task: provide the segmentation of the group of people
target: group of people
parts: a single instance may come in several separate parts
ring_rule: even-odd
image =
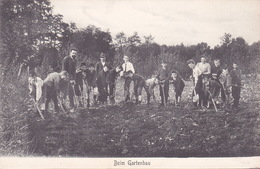
[[[56,112],[60,111],[60,107],[65,110],[67,109],[63,101],[68,97],[71,110],[78,106],[84,107],[85,103],[88,108],[91,102],[95,105],[98,104],[104,104],[109,100],[111,104],[115,104],[115,93],[116,81],[118,77],[124,79],[124,101],[126,102],[130,100],[130,85],[133,81],[135,99],[137,104],[140,104],[142,100],[142,90],[145,90],[147,98],[147,104],[150,104],[151,97],[155,100],[154,89],[158,84],[160,93],[161,101],[160,106],[166,106],[169,96],[169,86],[171,82],[174,86],[175,100],[175,105],[178,106],[181,100],[181,97],[185,84],[178,72],[174,70],[169,70],[166,62],[162,61],[159,69],[156,75],[151,78],[146,80],[140,75],[136,74],[133,64],[129,61],[129,57],[125,55],[123,58],[124,63],[113,68],[111,64],[107,62],[105,54],[101,53],[100,56],[100,61],[94,65],[93,63],[87,64],[83,61],[77,69],[77,60],[78,50],[75,48],[71,48],[69,55],[63,59],[61,72],[51,72],[43,81],[32,72],[29,78],[29,85],[30,93],[36,101],[42,100],[43,104],[42,109],[48,111],[49,101],[53,101],[55,110]],[[232,95],[234,99],[234,106],[236,109],[239,103],[241,84],[241,72],[237,68],[237,63],[232,64],[234,68],[228,75],[227,68],[220,68],[220,59],[215,59],[213,67],[212,68],[208,62],[207,64],[205,57],[201,57],[201,62],[196,64],[194,60],[190,60],[186,63],[193,71],[191,78],[194,85],[193,96],[198,96],[198,100],[193,99],[195,107],[202,106],[200,107],[206,106],[209,97],[207,96],[205,86],[206,82],[211,82],[207,84],[212,84],[214,90],[210,97],[213,98],[220,94],[224,102],[226,101],[227,92],[226,89],[232,86]],[[225,76],[225,81],[221,80]]]
[[[237,63],[233,62],[233,67],[230,72],[226,64],[222,67],[219,59],[214,59],[214,63],[213,66],[206,62],[205,57],[202,57],[200,62],[196,64],[192,59],[187,61],[188,66],[191,68],[193,73],[191,77],[194,86],[193,91],[193,98],[198,98],[193,100],[195,107],[209,107],[211,102],[216,108],[216,100],[220,95],[226,109],[230,109],[230,95],[231,93],[234,100],[233,105],[233,109],[237,109],[239,105],[240,96],[241,90],[241,75],[242,75],[241,71],[238,67]],[[209,101],[212,100],[212,102]]]

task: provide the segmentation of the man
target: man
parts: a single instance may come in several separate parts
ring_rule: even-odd
[[[87,107],[90,107],[90,95],[92,91],[93,94],[93,103],[96,104],[97,99],[98,91],[96,83],[96,73],[95,68],[93,63],[90,63],[87,70],[85,72],[85,82],[87,89]]]
[[[199,99],[198,102],[194,100],[193,99],[193,103],[195,107],[202,106],[201,104],[203,99],[202,84],[202,74],[201,70],[197,67],[194,60],[191,59],[187,61],[188,66],[192,69],[193,72],[192,73],[191,79],[193,82],[194,87],[192,93],[193,97],[197,95],[198,95]]]
[[[219,84],[220,88],[216,88],[216,92],[215,90],[217,97],[219,94],[220,92],[221,94],[221,98],[224,103],[226,99],[225,96],[224,89],[220,82],[220,76],[222,72],[222,70],[220,66],[220,60],[218,59],[214,59],[214,63],[211,69],[212,79],[213,80],[215,81]]]
[[[127,101],[130,100],[130,92],[129,92],[131,81],[132,81],[130,77],[126,76],[128,71],[130,71],[131,70],[134,74],[135,72],[135,70],[133,65],[130,61],[129,63],[129,57],[125,55],[123,58],[124,62],[122,65],[123,71],[121,71],[120,76],[124,78],[125,78],[124,89],[124,93],[125,99],[123,100]]]
[[[102,69],[98,74],[97,80],[97,84],[99,95],[98,99],[100,103],[105,103],[107,101],[108,91],[108,83],[106,82],[106,78],[108,74],[109,69],[108,68],[106,65],[103,67],[103,71]]]
[[[97,77],[100,71],[104,69],[102,68],[105,66],[107,66],[109,70],[111,68],[109,63],[107,61],[106,63],[106,58],[104,53],[101,53],[100,56],[100,62],[97,63],[95,68],[96,72],[96,77]]]
[[[115,68],[110,70],[106,78],[106,82],[108,83],[109,95],[110,102],[113,104],[115,103],[115,87],[116,83],[115,85],[116,78],[119,72],[121,72],[123,69],[121,65],[119,66],[118,66]]]
[[[159,87],[161,99],[161,104],[160,106],[166,105],[168,101],[169,93],[169,80],[171,75],[167,67],[167,65],[166,61],[163,60],[161,63],[161,67],[158,72],[157,74],[157,78],[159,81]]]
[[[136,102],[137,104],[141,104],[142,98],[142,89],[145,88],[147,95],[147,104],[149,104],[151,94],[150,96],[150,94],[148,89],[148,85],[147,87],[145,81],[143,78],[143,77],[137,74],[134,74],[130,69],[127,73],[127,76],[131,78],[134,83],[134,93],[136,98]]]
[[[70,107],[73,109],[75,107],[74,102],[74,97],[75,93],[74,92],[74,88],[76,73],[76,69],[77,61],[76,59],[78,51],[76,48],[71,48],[70,50],[70,54],[63,59],[62,70],[67,71],[69,75],[69,81],[70,79],[68,86],[66,94],[64,95],[65,99],[67,95],[69,95]]]
[[[201,62],[197,63],[196,67],[200,70],[203,75],[210,75],[211,73],[211,68],[210,64],[206,62],[206,58],[204,56],[202,57],[201,58]]]
[[[64,92],[65,89],[66,91],[66,85],[69,78],[69,76],[68,72],[64,71],[63,71],[59,73],[55,72],[49,74],[43,82],[43,92],[44,98],[46,98],[45,106],[45,110],[47,111],[50,100],[52,100],[54,104],[55,112],[59,112],[58,102],[58,98],[57,98],[60,92]]]
[[[239,70],[238,65],[235,61],[233,64],[233,68],[230,72],[231,81],[232,91],[232,96],[234,100],[234,102],[233,106],[234,110],[238,109],[240,97],[241,89],[241,79],[242,73],[240,69]]]

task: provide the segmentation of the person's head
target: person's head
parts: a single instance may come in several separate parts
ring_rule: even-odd
[[[105,65],[103,68],[104,72],[107,72],[109,70],[107,66]]]
[[[126,55],[124,55],[123,59],[125,62],[129,61],[129,57]]]
[[[102,54],[101,52],[100,57],[101,62],[105,62],[106,58],[105,54],[103,52]]]
[[[116,67],[116,72],[121,72],[123,69],[124,68],[120,65]]]
[[[202,63],[206,63],[206,59],[203,55],[201,58],[201,61]]]
[[[82,62],[80,66],[80,67],[82,70],[86,70],[87,68],[87,66],[85,62]]]
[[[157,86],[159,83],[159,79],[155,77],[154,82]]]
[[[188,66],[192,69],[196,68],[195,67],[195,61],[191,59],[187,61]]]
[[[215,67],[219,67],[220,65],[220,60],[218,59],[214,59],[214,63]]]
[[[236,69],[238,68],[238,64],[235,62],[233,62],[233,68]]]
[[[95,69],[94,64],[92,63],[90,63],[88,67],[88,68],[90,71],[94,71]]]
[[[71,48],[70,51],[70,56],[75,59],[77,57],[78,51],[76,48]]]
[[[162,69],[166,69],[167,65],[167,62],[164,60],[163,59],[161,63]]]
[[[176,79],[178,75],[177,71],[173,70],[171,74],[171,77],[174,79]]]
[[[68,80],[69,76],[68,72],[66,71],[62,71],[58,74],[60,74],[61,79],[66,80]]]
[[[134,74],[130,69],[128,72],[127,70],[127,76],[129,77],[133,77],[133,73]]]

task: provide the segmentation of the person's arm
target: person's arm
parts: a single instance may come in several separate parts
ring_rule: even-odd
[[[207,66],[208,64],[207,68],[207,72],[206,70],[205,74],[211,74],[211,66],[208,62]]]
[[[129,64],[130,69],[134,74],[135,72],[135,70],[133,64],[131,64],[133,63]]]

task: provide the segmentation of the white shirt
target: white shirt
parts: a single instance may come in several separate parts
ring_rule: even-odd
[[[203,74],[210,74],[211,72],[211,67],[209,63],[204,63],[201,62],[197,63],[196,67],[198,67]]]
[[[131,62],[127,62],[123,64],[122,63],[123,71],[127,71],[126,72],[130,70],[134,73],[135,73],[135,70],[132,63]]]
[[[195,81],[194,84],[195,82],[195,86],[197,84],[198,80],[198,78],[202,73],[198,66],[195,66],[194,70],[193,68],[193,77]]]

